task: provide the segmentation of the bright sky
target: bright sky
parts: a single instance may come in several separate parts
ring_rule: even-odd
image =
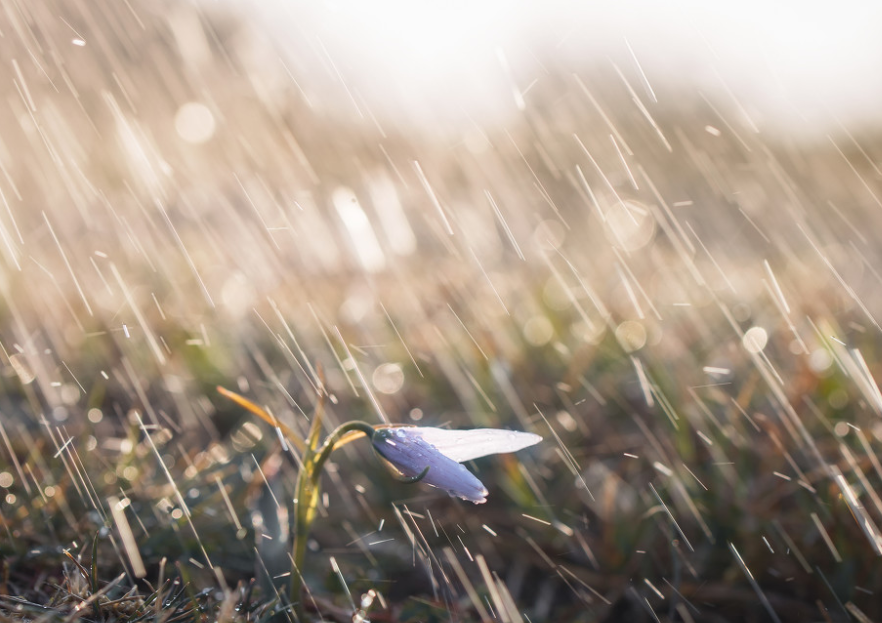
[[[572,72],[611,59],[633,72],[638,61],[651,84],[679,83],[691,90],[717,91],[728,89],[763,123],[829,126],[838,119],[853,126],[867,121],[879,127],[882,113],[882,2],[861,0],[784,2],[745,0],[722,2],[715,0],[548,1],[532,3],[500,0],[427,2],[411,0],[342,0],[310,3],[287,0],[230,0],[256,19],[257,26],[285,46],[291,41],[308,41],[317,54],[334,63],[327,71],[336,72],[379,115],[404,111],[478,118],[515,112],[516,94],[544,75],[542,63],[558,57]]]

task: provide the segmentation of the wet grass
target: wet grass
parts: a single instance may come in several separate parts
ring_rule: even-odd
[[[528,415],[530,427],[547,437],[542,447],[524,457],[480,460],[475,467],[492,492],[488,504],[474,508],[417,485],[395,484],[364,449],[353,444],[335,460],[325,486],[330,496],[316,525],[304,574],[318,610],[331,620],[349,620],[362,594],[377,590],[371,620],[472,620],[496,607],[489,583],[471,561],[481,557],[529,620],[617,620],[639,618],[645,605],[672,619],[719,620],[767,619],[731,547],[746,563],[782,621],[817,617],[819,604],[841,618],[852,608],[876,617],[874,587],[879,586],[877,559],[836,481],[789,438],[779,409],[747,370],[742,381],[683,391],[663,386],[664,370],[646,365],[659,399],[665,395],[678,426],[644,403],[637,386],[600,406],[591,393],[609,396],[635,373],[625,358],[596,359],[570,373],[591,380],[596,390],[541,383],[543,373],[556,378],[539,356],[520,363],[515,382],[557,393]],[[248,418],[240,419],[217,441],[200,444],[197,437],[139,424],[133,411],[109,434],[103,422],[68,437],[69,427],[52,425],[48,432],[16,423],[5,427],[25,478],[8,487],[4,515],[4,611],[11,617],[104,620],[268,619],[279,609],[271,590],[287,591],[289,563],[284,514],[292,494],[296,465],[285,458],[271,429]],[[813,378],[802,394],[806,430],[830,468],[876,480],[872,438],[858,428],[837,428],[846,418],[828,405],[830,395],[851,386],[844,374],[832,373],[821,382]],[[109,504],[119,499],[145,568],[139,579]],[[421,383],[437,389],[439,402],[451,390],[445,377],[430,375],[428,365]],[[335,406],[336,413],[370,413],[364,400],[351,399]],[[464,572],[480,600],[473,602],[458,572]],[[866,513],[876,512],[867,493]],[[505,401],[488,388],[490,401]]]

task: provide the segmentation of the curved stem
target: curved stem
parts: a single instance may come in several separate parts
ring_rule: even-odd
[[[291,587],[290,600],[299,622],[304,623],[306,621],[302,598],[303,580],[303,564],[306,553],[308,537],[314,517],[320,490],[320,478],[323,467],[333,451],[338,440],[346,434],[353,431],[364,432],[370,439],[376,430],[371,425],[360,421],[351,421],[337,427],[325,440],[321,447],[315,451],[307,449],[303,456],[296,487],[296,503],[294,523],[293,566],[291,577]]]
[[[336,442],[346,434],[353,431],[357,431],[365,433],[369,439],[373,436],[376,428],[362,421],[350,421],[339,426],[328,436],[322,446],[317,452],[317,457],[315,460],[315,479],[319,477],[324,464],[328,459],[335,448]]]

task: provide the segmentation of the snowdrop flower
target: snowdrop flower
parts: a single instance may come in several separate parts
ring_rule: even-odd
[[[479,504],[486,502],[487,490],[481,482],[460,463],[492,454],[515,452],[538,443],[543,438],[536,434],[495,429],[451,430],[427,427],[378,428],[370,438],[376,451],[406,477],[416,479],[446,491],[450,495]]]
[[[300,454],[294,509],[291,586],[288,601],[299,621],[306,621],[303,595],[303,573],[309,533],[316,516],[321,497],[321,474],[333,451],[355,440],[368,437],[377,453],[412,481],[424,479],[426,483],[445,490],[451,495],[477,503],[485,503],[488,492],[484,485],[459,463],[491,454],[513,452],[538,443],[542,438],[535,434],[492,429],[457,431],[426,427],[408,427],[378,428],[365,422],[353,420],[339,425],[322,440],[325,392],[319,394],[309,431],[305,438],[288,428],[269,413],[243,396],[218,386],[218,391],[271,425],[296,447]]]

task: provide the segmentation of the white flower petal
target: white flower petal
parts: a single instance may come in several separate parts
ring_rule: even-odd
[[[494,429],[451,430],[429,427],[416,427],[409,430],[413,433],[419,434],[423,440],[433,446],[440,452],[449,458],[460,463],[492,454],[515,452],[538,443],[542,440],[541,436],[531,433]]]
[[[423,439],[417,432],[416,428],[379,429],[371,438],[376,451],[406,477],[412,478],[422,474],[424,469],[429,468],[422,479],[423,483],[445,490],[449,494],[479,504],[485,502],[488,491],[477,477],[462,465],[448,457]]]

